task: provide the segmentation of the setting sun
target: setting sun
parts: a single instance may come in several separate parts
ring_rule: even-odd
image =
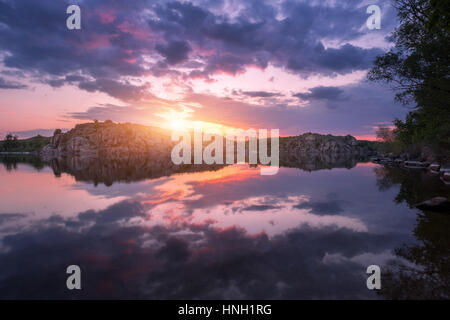
[[[182,119],[175,119],[170,122],[170,128],[173,130],[183,130],[188,128],[188,123],[186,120]]]

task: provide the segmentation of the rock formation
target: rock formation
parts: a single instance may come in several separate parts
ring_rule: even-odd
[[[173,145],[170,138],[169,133],[157,128],[134,124],[115,124],[111,122],[106,122],[102,123],[96,122],[76,125],[75,128],[66,133],[62,133],[59,129],[55,131],[50,143],[42,150],[41,154],[45,159],[72,157],[114,159],[123,159],[131,157],[142,157],[150,154],[154,157],[158,157],[164,155],[169,155]]]
[[[158,128],[134,124],[116,124],[108,121],[103,123],[96,122],[76,125],[75,128],[66,133],[56,130],[50,142],[41,152],[42,157],[50,163],[56,175],[65,172],[72,174],[79,180],[87,180],[109,184],[115,181],[133,181],[148,178],[155,178],[179,172],[201,171],[218,169],[224,165],[175,165],[171,160],[171,151],[176,142],[171,141],[170,132]],[[308,171],[339,167],[351,168],[356,165],[358,161],[367,161],[367,156],[371,151],[368,147],[351,136],[341,137],[308,133],[300,136],[280,138],[280,165],[299,168]]]
[[[363,144],[351,135],[343,136],[323,135],[312,133],[307,133],[299,136],[289,137],[284,137],[280,139],[280,157],[282,158],[297,155],[301,157],[307,156],[326,155],[330,156],[339,155],[353,155],[357,156],[368,155],[372,153],[368,146]]]

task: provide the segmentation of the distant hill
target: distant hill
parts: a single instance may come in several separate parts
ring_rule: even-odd
[[[46,137],[39,135],[36,136],[31,138],[25,139],[21,139],[10,141],[0,141],[0,152],[38,152],[51,142],[51,137]]]

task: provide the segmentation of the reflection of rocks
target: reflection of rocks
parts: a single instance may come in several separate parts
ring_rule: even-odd
[[[432,211],[437,212],[450,213],[450,201],[446,200],[448,199],[444,197],[435,197],[431,199],[420,203],[416,205],[416,207],[422,210]]]
[[[430,175],[424,170],[411,170],[399,167],[383,166],[378,166],[374,168],[374,172],[377,178],[377,185],[381,192],[397,185],[401,186],[399,192],[395,199],[396,202],[406,202],[411,208],[422,202],[438,196],[448,198],[450,197],[450,191],[440,180],[436,175]]]
[[[435,175],[439,175],[441,180],[447,185],[450,185],[450,169],[442,166],[438,163],[432,163],[425,161],[407,160],[409,161],[403,160],[407,157],[401,156],[396,156],[392,154],[388,154],[383,157],[377,157],[371,158],[371,162],[375,163],[390,167],[399,167],[414,170],[423,170],[427,169],[430,174]]]
[[[77,180],[84,181],[92,181],[95,183],[104,183],[109,186],[114,182],[122,181],[125,182],[137,181],[145,179],[153,179],[178,173],[196,172],[212,170],[213,171],[224,167],[226,165],[209,165],[205,164],[199,165],[190,164],[186,165],[176,165],[172,162],[169,154],[164,155],[154,156],[139,155],[116,158],[94,158],[75,156],[54,158],[48,161],[56,176],[60,176],[62,172],[68,173],[74,176]],[[293,167],[308,171],[337,168],[353,168],[359,161],[363,160],[350,155],[328,155],[322,154],[320,155],[300,158],[281,159],[281,166],[289,167]]]
[[[91,181],[96,184],[103,183],[106,185],[111,185],[115,182],[129,182],[147,179],[153,179],[178,173],[193,172],[211,170],[217,170],[223,167],[223,165],[174,165],[169,157],[150,158],[142,156],[137,157],[129,157],[118,159],[102,159],[104,158],[95,159],[83,157],[76,157],[56,158],[51,160],[51,165],[56,176],[58,176],[63,172],[71,174],[79,181]]]
[[[280,154],[280,166],[285,167],[292,167],[301,169],[307,171],[311,171],[324,169],[341,168],[351,168],[355,167],[358,162],[362,162],[367,161],[367,158],[363,156],[358,156],[350,154],[331,154],[323,153],[312,155],[304,155],[299,153],[297,154]]]

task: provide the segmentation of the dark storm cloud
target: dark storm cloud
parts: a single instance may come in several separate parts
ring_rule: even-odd
[[[174,2],[160,6],[155,10],[159,19],[150,20],[151,27],[162,32],[167,37],[172,37],[176,34],[180,34],[198,47],[200,57],[202,50],[212,50],[213,54],[204,58],[207,65],[202,71],[196,71],[196,75],[202,72],[204,76],[216,72],[227,72],[233,74],[240,72],[250,64],[265,68],[269,62],[306,75],[312,73],[344,73],[368,68],[377,54],[381,53],[381,49],[365,49],[348,44],[335,48],[325,48],[321,42],[321,38],[326,37],[331,39],[350,40],[362,35],[361,27],[367,18],[365,11],[357,6],[357,2],[333,8],[321,5],[314,6],[303,3],[285,2],[282,6],[282,13],[287,16],[281,20],[276,18],[276,10],[271,6],[263,2],[251,2],[242,3],[245,8],[237,18],[231,19],[224,15],[216,15],[206,9],[187,3]]]
[[[321,86],[317,87],[311,88],[309,93],[300,93],[294,94],[294,96],[302,99],[309,100],[336,100],[342,98],[342,94],[344,93],[344,90],[338,87],[330,87]]]
[[[2,53],[7,53],[3,60],[5,66],[23,70],[39,78],[47,76],[63,76],[73,72],[81,72],[94,77],[118,77],[128,75],[141,75],[144,69],[137,63],[129,63],[130,59],[139,58],[132,50],[144,50],[146,44],[138,41],[131,36],[126,44],[124,38],[127,33],[119,30],[118,25],[126,19],[134,20],[139,9],[145,4],[141,1],[125,4],[113,3],[102,1],[92,1],[86,6],[81,5],[83,16],[82,30],[78,32],[68,30],[65,23],[68,1],[56,1],[44,0],[39,2],[31,1],[0,1],[0,23],[4,24],[0,32],[0,45]],[[99,14],[110,9],[118,13],[116,23],[112,25],[102,23]],[[103,47],[101,43],[110,44]],[[124,7],[122,11],[120,5]]]
[[[364,7],[359,6],[359,1],[351,1],[332,7],[324,5],[286,1],[275,7],[272,3],[263,1],[242,1],[239,11],[224,10],[221,4],[208,1],[201,1],[196,3],[152,1],[114,2],[99,0],[82,3],[82,31],[68,31],[65,25],[67,1],[12,1],[0,0],[0,49],[5,55],[2,62],[6,67],[22,70],[35,79],[58,88],[65,83],[75,84],[81,82],[80,89],[92,91],[93,85],[98,90],[111,94],[110,87],[95,83],[105,78],[123,83],[122,77],[139,77],[147,74],[162,75],[181,75],[178,71],[170,70],[174,66],[201,62],[195,70],[185,71],[183,77],[208,77],[214,73],[223,72],[234,74],[245,71],[250,65],[265,68],[270,63],[305,76],[312,73],[327,74],[344,74],[352,71],[367,69],[373,59],[382,50],[375,48],[362,48],[346,43],[368,32],[361,28],[367,18]],[[322,38],[344,42],[340,47],[324,48]],[[158,57],[162,59],[152,65],[145,61],[144,56]],[[83,77],[90,78],[93,84],[88,85]]]
[[[188,55],[191,50],[189,44],[185,41],[173,41],[165,45],[156,45],[156,49],[161,55],[165,57],[168,64],[175,64],[179,63],[188,59]]]
[[[14,81],[8,81],[3,78],[0,77],[0,89],[23,89],[27,88],[27,86]]]

